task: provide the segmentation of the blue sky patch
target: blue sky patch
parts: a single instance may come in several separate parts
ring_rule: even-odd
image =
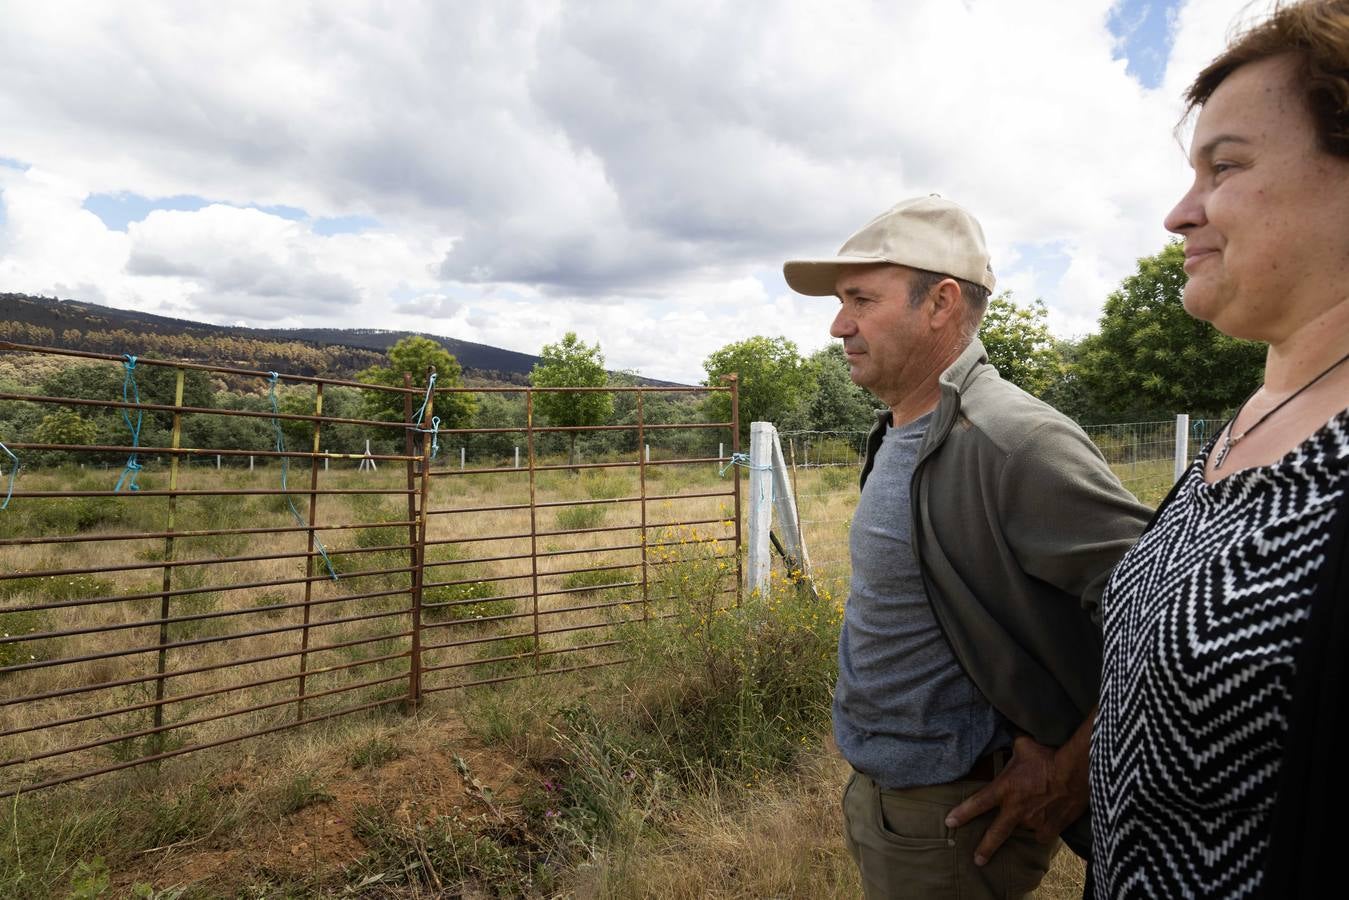
[[[1160,86],[1173,43],[1174,31],[1173,23],[1181,0],[1119,0],[1111,10],[1107,24],[1110,31],[1117,41],[1116,58],[1123,57],[1127,60],[1126,72],[1138,80],[1145,88],[1154,89]]]
[[[381,223],[373,217],[361,215],[350,215],[352,216],[322,217],[315,219],[312,225],[312,231],[316,234],[326,236],[356,233],[372,229],[379,228]]]
[[[157,210],[196,211],[210,205],[210,201],[197,196],[185,195],[152,199],[128,192],[109,194],[92,194],[83,202],[83,208],[99,217],[108,229],[126,232],[129,223],[143,220],[151,212]]]
[[[1066,273],[1072,261],[1064,241],[1054,241],[1037,244],[1023,243],[1013,245],[1019,256],[1015,265],[1009,270],[1008,274],[1029,270],[1035,272],[1036,295],[1041,297],[1051,295],[1055,287]],[[1035,297],[1014,297],[1015,301],[1023,305],[1032,301]]]
[[[251,208],[274,216],[292,221],[305,221],[310,217],[303,209],[285,205],[274,205],[268,206],[249,204],[247,208]]]
[[[18,160],[5,157],[0,157],[0,166],[25,171],[29,168],[29,165]]]

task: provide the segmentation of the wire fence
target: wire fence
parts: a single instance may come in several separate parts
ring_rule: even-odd
[[[817,589],[840,601],[847,596],[851,570],[848,545],[848,531],[859,494],[858,486],[867,433],[860,431],[792,431],[779,433],[792,473],[792,480],[801,526]],[[1100,425],[1083,427],[1125,487],[1146,504],[1156,506],[1174,484],[1177,420]],[[1187,429],[1188,458],[1192,459],[1209,438],[1214,424],[1200,418],[1183,423]]]
[[[0,353],[62,363],[57,393],[0,391],[6,409],[1,491],[9,493],[0,516],[0,797],[153,762],[367,709],[416,706],[432,693],[621,663],[625,633],[677,600],[662,580],[661,569],[690,549],[731,562],[721,593],[733,599],[739,583],[740,480],[717,477],[725,450],[738,452],[737,386],[705,388],[612,387],[615,412],[607,423],[555,427],[536,424],[537,397],[586,389],[438,388],[429,372],[421,386],[383,387],[334,379],[0,343]],[[729,393],[731,421],[693,421],[685,400]],[[469,398],[495,427],[442,428],[440,420]]]

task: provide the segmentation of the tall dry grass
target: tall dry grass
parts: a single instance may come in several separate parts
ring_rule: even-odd
[[[0,579],[0,633],[29,639],[0,643],[0,710],[1,785],[15,786],[268,729],[373,703],[398,703],[409,691],[412,580],[406,472],[386,465],[374,473],[318,470],[318,489],[376,491],[316,497],[316,524],[360,527],[316,532],[339,578],[330,579],[323,558],[308,559],[304,531],[184,538],[0,546],[0,574],[21,576]],[[535,478],[534,509],[482,509],[531,503],[527,470],[485,474],[432,473],[427,504],[427,562],[422,617],[422,688],[431,693],[469,683],[613,661],[621,656],[613,635],[626,619],[641,618],[653,578],[652,548],[643,551],[643,511],[648,542],[658,543],[663,524],[697,520],[723,524],[732,514],[729,498],[682,496],[727,491],[731,484],[706,465],[648,468],[647,497],[643,505],[637,469],[542,470]],[[0,538],[153,533],[173,529],[289,528],[308,514],[308,471],[289,473],[290,497],[257,494],[169,499],[153,496],[17,498],[0,518]],[[181,490],[278,489],[280,468],[223,469],[190,466],[180,471]],[[24,490],[108,491],[117,472],[69,469],[24,472]],[[155,730],[160,644],[184,644],[164,649],[163,730]],[[168,473],[148,467],[139,480],[145,490],[167,487]],[[706,526],[709,540],[733,533],[719,524]],[[266,555],[280,558],[226,563],[230,557]],[[296,704],[303,669],[305,703]],[[70,692],[47,699],[24,699],[54,692]],[[164,560],[193,563],[164,568]],[[50,632],[84,632],[40,638]]]

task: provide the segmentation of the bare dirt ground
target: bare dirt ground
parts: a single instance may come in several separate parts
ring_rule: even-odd
[[[393,821],[410,825],[445,816],[497,815],[510,807],[521,783],[521,764],[506,749],[482,746],[457,719],[445,718],[428,725],[398,730],[389,737],[372,739],[394,756],[355,768],[349,756],[320,759],[307,773],[322,796],[292,813],[261,814],[228,833],[141,852],[138,865],[114,873],[111,896],[125,896],[136,883],[149,883],[157,888],[193,886],[193,896],[234,896],[248,883],[340,886],[343,869],[364,855],[368,848],[356,832],[363,811],[378,809],[391,812]],[[247,762],[211,780],[210,789],[223,798],[232,795],[265,795],[275,791],[276,771],[267,761],[250,757]]]

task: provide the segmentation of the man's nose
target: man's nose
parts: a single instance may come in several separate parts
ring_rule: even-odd
[[[847,313],[846,308],[841,307],[832,321],[829,334],[833,337],[838,338],[847,337],[856,332],[856,328],[855,323]]]

